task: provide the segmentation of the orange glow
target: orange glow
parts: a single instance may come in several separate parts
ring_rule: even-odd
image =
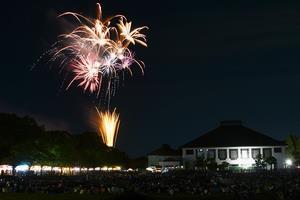
[[[108,111],[104,112],[99,112],[99,111],[96,107],[96,109],[98,113],[99,120],[98,125],[99,132],[102,139],[105,144],[110,147],[114,147],[115,145],[118,133],[118,131],[120,123],[119,114],[116,113],[116,107],[113,112]]]

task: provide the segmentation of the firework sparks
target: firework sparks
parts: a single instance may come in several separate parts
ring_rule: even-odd
[[[96,91],[99,88],[100,84],[101,76],[98,75],[100,63],[96,61],[90,56],[89,55],[86,59],[84,56],[78,56],[78,59],[74,60],[74,62],[72,65],[75,76],[71,82],[69,84],[67,88],[68,89],[75,80],[80,80],[81,82],[77,85],[80,86],[84,86],[84,90],[88,90],[92,92]]]
[[[120,123],[119,114],[116,113],[116,107],[113,112],[108,111],[104,112],[101,112],[96,108],[98,115],[98,125],[99,133],[104,143],[109,147],[114,147],[115,145],[118,133],[119,125]]]
[[[68,15],[72,16],[79,22],[79,26],[69,33],[61,35],[61,39],[55,46],[52,51],[52,61],[60,60],[60,65],[63,69],[66,65],[74,76],[69,83],[66,90],[73,84],[77,84],[78,87],[82,87],[84,91],[88,91],[91,93],[97,92],[97,96],[98,96],[102,87],[102,82],[106,81],[106,86],[111,88],[111,82],[117,79],[120,71],[127,71],[132,75],[131,68],[133,64],[137,64],[143,73],[144,63],[141,61],[135,58],[134,54],[129,48],[129,46],[139,44],[142,46],[147,47],[145,34],[140,33],[144,30],[149,28],[145,26],[133,29],[132,28],[132,22],[128,22],[124,16],[118,15],[115,16],[106,20],[102,20],[102,10],[100,4],[97,4],[97,19],[90,19],[77,13],[69,12],[64,13],[58,17],[62,17]],[[103,88],[107,91],[110,91],[110,88]]]

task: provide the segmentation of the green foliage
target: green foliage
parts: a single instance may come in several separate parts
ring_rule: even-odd
[[[223,170],[227,170],[229,165],[230,164],[226,162],[222,162],[219,166],[216,162],[215,159],[209,159],[201,158],[197,158],[196,165],[199,169],[206,170],[208,169],[212,171],[218,170],[216,169],[218,168],[223,171]]]
[[[217,163],[216,163],[215,159],[207,159],[207,168],[212,171],[216,171],[218,167]]]
[[[126,154],[117,150],[117,149],[107,147],[101,140],[95,132],[88,132],[78,135],[72,135],[65,131],[46,131],[43,127],[38,125],[34,119],[29,117],[19,117],[13,114],[8,114],[0,113],[0,163],[16,165],[22,162],[26,162],[32,164],[63,166],[80,166],[93,167],[107,165],[123,165],[128,162],[128,158]]]
[[[278,168],[277,167],[277,159],[274,157],[273,156],[266,158],[265,161],[271,168],[271,170],[274,169]]]
[[[255,157],[254,161],[255,159],[255,165],[257,169],[262,169],[266,168],[267,164],[264,159],[262,154],[259,154]]]
[[[219,171],[223,171],[228,170],[229,166],[229,163],[227,162],[222,162],[219,166],[218,164],[218,168],[221,170]]]
[[[196,161],[196,167],[200,168],[201,169],[206,169],[207,167],[207,160],[204,158],[198,157]]]
[[[288,146],[287,149],[287,153],[289,157],[293,158],[293,159],[296,164],[300,164],[300,138],[294,135],[291,135],[291,134],[287,137],[286,142]]]

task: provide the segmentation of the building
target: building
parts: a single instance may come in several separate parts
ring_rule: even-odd
[[[263,155],[264,159],[272,156],[276,158],[277,162],[277,168],[285,168],[286,155],[285,151],[286,147],[285,143],[274,139],[268,136],[251,129],[244,126],[241,121],[222,121],[218,127],[206,133],[182,146],[182,158],[184,166],[195,166],[197,159],[211,159],[215,160],[217,164],[221,164],[223,162],[227,162],[229,166],[247,168],[252,166],[256,163],[254,159],[259,154]]]
[[[148,154],[148,166],[158,166],[162,168],[169,167],[173,167],[180,166],[181,160],[181,151],[172,149],[169,145],[165,144],[164,143],[161,147],[155,150]]]

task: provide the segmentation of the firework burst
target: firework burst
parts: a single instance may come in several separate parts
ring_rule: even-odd
[[[102,10],[100,4],[97,4],[97,19],[91,19],[79,14],[71,12],[66,12],[58,17],[62,17],[70,15],[78,21],[79,26],[74,29],[70,33],[61,35],[61,39],[59,40],[51,51],[52,61],[59,61],[61,68],[70,70],[73,77],[66,88],[66,90],[75,84],[82,89],[91,93],[97,93],[98,97],[101,90],[111,91],[112,82],[118,79],[119,73],[126,71],[132,75],[131,67],[135,64],[137,64],[143,73],[144,63],[141,61],[135,58],[134,53],[129,49],[130,45],[140,44],[142,46],[147,47],[145,34],[140,33],[144,30],[149,28],[145,26],[133,29],[132,28],[132,22],[128,22],[126,18],[121,15],[116,15],[104,21],[102,17]],[[106,88],[103,88],[105,84]],[[101,83],[106,82],[106,84]]]
[[[101,112],[96,108],[98,115],[98,124],[99,134],[101,137],[104,143],[109,147],[114,147],[115,145],[118,133],[118,131],[120,123],[119,114],[116,113],[116,107],[113,112],[108,111],[104,112]]]

